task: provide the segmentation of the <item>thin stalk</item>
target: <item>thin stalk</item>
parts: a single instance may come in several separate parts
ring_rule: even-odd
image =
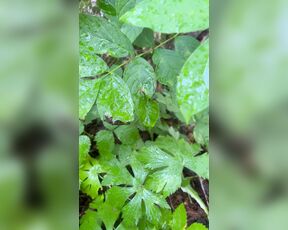
[[[204,211],[208,216],[208,209],[205,204],[194,189],[188,184],[185,184],[187,185],[181,187],[181,190],[186,193],[190,195],[193,199],[197,200],[196,201],[199,205]]]
[[[144,55],[152,52],[160,47],[161,47],[170,41],[176,38],[179,34],[175,34],[175,35],[168,39],[164,41],[155,47],[148,50],[142,53],[137,55],[133,58],[131,58],[126,61],[125,61],[121,64],[110,71],[109,71],[104,75],[100,78],[103,78],[109,75],[114,73],[117,70],[123,66],[127,64],[131,61],[139,57],[145,56]]]

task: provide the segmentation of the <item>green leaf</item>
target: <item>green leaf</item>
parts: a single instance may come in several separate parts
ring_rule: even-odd
[[[195,156],[194,158],[186,158],[185,166],[196,173],[200,176],[204,178],[210,179],[209,178],[209,155],[206,153],[203,154],[199,156]]]
[[[114,16],[116,15],[116,11],[114,7],[113,1],[109,0],[97,0],[96,2],[98,7],[105,13],[110,15]]]
[[[157,170],[148,177],[147,187],[158,193],[163,190],[164,194],[168,196],[177,190],[181,185],[181,178],[183,166],[181,161],[175,157],[170,155],[163,151],[155,145],[150,145],[152,146],[145,147],[140,150],[140,154],[136,156],[141,162],[145,164],[145,167],[152,170]]]
[[[80,77],[95,76],[100,74],[103,73],[108,70],[108,67],[104,60],[98,56],[92,51],[88,49],[85,50],[82,43],[80,43],[80,52],[79,71],[79,75]]]
[[[195,116],[195,120],[196,120],[194,129],[193,130],[193,135],[197,143],[204,145],[208,145],[209,139],[209,113],[208,109],[206,109]]]
[[[79,136],[79,167],[82,167],[84,163],[88,160],[89,154],[88,154],[90,147],[91,143],[89,137],[82,135],[83,136]]]
[[[151,29],[145,28],[144,28],[142,32],[140,34],[136,39],[133,44],[137,46],[137,47],[144,48],[152,48],[154,45],[154,33]]]
[[[79,118],[83,120],[85,119],[86,115],[90,110],[95,102],[99,89],[99,81],[97,80],[92,80],[80,79],[79,82]]]
[[[84,130],[84,126],[82,122],[79,120],[79,135],[81,135],[82,134]]]
[[[203,163],[203,159],[198,158],[193,156],[200,150],[198,145],[191,145],[182,139],[178,140],[168,136],[167,137],[159,136],[155,142],[143,147],[137,155],[137,159],[144,163],[146,168],[154,171],[148,178],[147,182],[147,186],[154,191],[158,192],[163,191],[164,195],[167,196],[171,194],[181,187],[182,176],[182,172],[184,167],[188,167],[197,173],[204,173]],[[208,170],[208,162],[206,162],[205,169]]]
[[[82,192],[87,194],[93,198],[97,197],[99,188],[101,188],[101,184],[98,177],[98,174],[103,172],[103,170],[101,166],[98,161],[94,160],[90,160],[80,171],[79,175],[81,182],[82,180],[81,187]]]
[[[87,210],[85,214],[81,217],[80,222],[80,230],[101,230],[101,222],[98,217],[96,211],[88,210]]]
[[[189,57],[193,52],[200,44],[200,43],[198,40],[191,36],[185,35],[181,36],[179,36],[175,38],[175,51],[182,55],[185,59],[189,58]]]
[[[122,33],[123,33],[127,36],[131,43],[133,43],[135,40],[141,33],[143,29],[144,28],[138,27],[137,27],[127,24],[123,24],[121,28]]]
[[[137,106],[135,109],[136,114],[138,117],[141,123],[146,127],[150,127],[150,128],[154,127],[159,117],[159,112],[160,114],[159,107],[157,101],[151,99],[144,95],[142,96],[140,96],[138,100]]]
[[[209,0],[166,0],[160,3],[159,0],[144,0],[135,6],[135,8],[129,11],[120,18],[123,22],[133,25],[141,27],[147,27],[157,32],[166,33],[185,33],[195,31],[203,30],[209,27]]]
[[[126,83],[128,86],[134,98],[143,93],[148,96],[152,97],[155,91],[156,85],[156,77],[154,71],[152,67],[145,59],[141,58],[136,58],[128,64],[124,72],[124,76],[123,78]]]
[[[101,156],[102,157],[107,158],[111,158],[115,145],[114,141],[114,137],[112,132],[107,130],[102,130],[98,132],[95,138],[97,144],[97,148]]]
[[[187,218],[186,211],[185,207],[183,203],[181,203],[176,209],[173,214],[173,216],[171,226],[172,230],[184,230],[186,226]]]
[[[111,163],[111,167],[107,170],[107,174],[104,178],[102,184],[105,185],[127,185],[121,189],[125,190],[129,197],[133,194],[133,198],[125,205],[122,210],[123,223],[127,226],[135,226],[143,215],[147,216],[148,221],[152,221],[159,220],[161,216],[161,212],[159,208],[164,208],[168,209],[169,207],[164,197],[160,196],[145,188],[144,183],[147,176],[147,172],[139,162],[135,160],[131,162],[131,166],[134,176],[131,175],[124,166],[123,166],[116,160]],[[142,208],[142,203],[144,204],[143,209]]]
[[[105,117],[111,118],[115,121],[118,120],[124,122],[134,121],[134,116],[133,111],[134,107],[133,103],[129,89],[123,80],[119,77],[115,75],[109,75],[101,80],[101,85],[99,93],[97,100],[97,106],[99,114],[102,120],[105,120]]]
[[[157,80],[161,83],[168,86],[172,87],[176,85],[177,80],[177,76],[178,76],[183,65],[185,61],[183,57],[181,55],[174,51],[166,49],[157,49],[154,53],[152,58],[153,62],[156,66],[156,72]]]
[[[196,51],[194,51],[184,65],[178,78],[177,87],[177,97],[179,106],[182,113],[185,119],[188,124],[192,116],[203,110],[208,107],[209,99],[209,91],[205,83],[204,78],[204,72],[208,61],[209,55],[209,45],[208,40],[205,43],[198,47]]]
[[[80,46],[86,47],[88,49],[92,52],[96,54],[102,54],[107,53],[114,57],[124,57],[129,55],[133,55],[133,48],[129,40],[120,30],[117,26],[109,22],[105,19],[101,17],[88,15],[84,14],[80,14]]]
[[[208,230],[208,228],[202,224],[200,223],[194,223],[188,227],[187,230]]]
[[[133,125],[122,125],[124,126],[120,126],[114,130],[115,133],[117,137],[121,142],[122,144],[129,145],[134,145],[140,138],[140,136],[137,128]]]
[[[117,13],[117,15],[119,18],[128,11],[135,7],[135,5],[136,1],[134,0],[115,0],[115,6]]]
[[[129,193],[126,192],[128,191],[124,189],[116,186],[115,186],[108,190],[106,194],[106,198],[105,202],[98,207],[98,214],[101,219],[104,223],[106,227],[106,229],[113,229],[113,227],[118,217],[125,202],[129,197]]]

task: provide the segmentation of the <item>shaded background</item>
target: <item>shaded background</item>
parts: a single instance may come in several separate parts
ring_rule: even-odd
[[[287,72],[288,62],[288,2],[283,0],[267,1],[254,0],[232,1],[217,0],[219,1],[211,1],[210,16],[210,57],[210,141],[210,228],[223,230],[242,229],[264,230],[269,229],[287,229],[288,193],[288,88],[288,76]]]
[[[78,6],[76,1],[73,7],[72,2],[53,0],[46,1],[42,0],[10,0],[0,2],[0,229],[5,230],[32,229],[39,230],[78,229],[78,137],[78,34]]]

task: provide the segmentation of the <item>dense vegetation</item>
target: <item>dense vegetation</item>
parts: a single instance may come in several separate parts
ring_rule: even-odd
[[[79,120],[80,134],[79,138],[80,210],[80,229],[84,230],[111,229],[126,230],[141,229],[203,230],[208,226],[208,181],[209,177],[208,148],[208,87],[209,58],[208,26],[209,5],[208,0],[98,0],[94,2],[81,0],[79,20],[80,27],[79,90]]]

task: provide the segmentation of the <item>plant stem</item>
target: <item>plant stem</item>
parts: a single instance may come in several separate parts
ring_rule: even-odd
[[[205,204],[194,189],[188,184],[185,184],[187,185],[181,187],[181,190],[186,193],[190,195],[192,198],[196,200],[196,201],[199,205],[204,211],[208,216],[208,210]]]
[[[133,58],[131,58],[126,61],[125,61],[121,64],[105,74],[100,78],[103,78],[109,75],[114,73],[117,70],[123,66],[127,64],[131,61],[139,57],[142,57],[144,55],[152,52],[160,47],[161,47],[170,41],[176,38],[179,34],[175,34],[175,35],[168,39],[164,41],[155,47],[148,50],[142,53],[137,55]]]

